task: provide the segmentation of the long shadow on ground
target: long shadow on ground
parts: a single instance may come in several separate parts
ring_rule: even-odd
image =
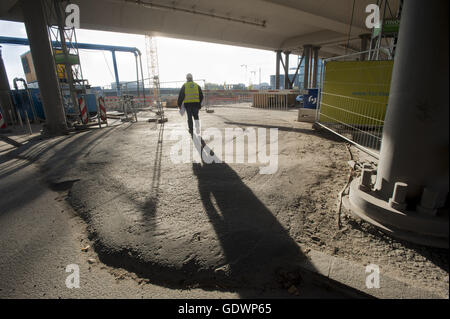
[[[41,163],[40,169],[44,179],[51,189],[58,191],[69,190],[76,179],[60,181],[56,180],[57,176],[64,176],[61,172],[65,172],[83,153],[84,150],[95,148],[95,145],[99,143],[110,134],[114,132],[115,127],[108,127],[101,130],[90,130],[83,132],[81,136],[76,133],[69,136],[53,138],[47,138],[40,136],[36,136],[29,140],[26,144],[7,153],[0,155],[0,165],[10,161],[10,165],[3,167],[0,171],[0,180],[5,178],[21,170],[45,157],[61,144],[66,143],[58,152],[50,156]],[[28,181],[18,178],[8,183],[6,191],[11,193],[16,192],[23,192],[22,201],[11,201],[9,196],[3,197],[2,205],[1,215],[19,208],[38,197],[46,190],[38,188],[31,189],[23,187]],[[65,153],[65,157],[60,155]]]
[[[142,229],[150,229],[148,233],[143,232],[131,238],[130,242],[146,246],[144,254],[133,245],[120,238],[121,244],[110,246],[103,236],[94,236],[96,249],[102,261],[112,266],[125,268],[136,273],[142,277],[149,278],[153,283],[175,288],[197,286],[207,288],[238,291],[242,297],[249,297],[244,291],[250,288],[285,288],[298,287],[299,291],[303,282],[298,262],[308,263],[298,244],[292,239],[273,214],[243,182],[238,174],[228,164],[192,164],[192,174],[197,181],[201,204],[213,228],[222,252],[219,258],[210,252],[201,252],[210,245],[204,242],[197,244],[185,239],[172,238],[173,253],[184,254],[189,248],[198,258],[189,259],[182,263],[177,262],[178,258],[173,258],[176,262],[172,264],[152,252],[156,252],[160,241],[172,240],[170,236],[159,237],[154,228],[156,212],[158,208],[159,187],[161,175],[161,158],[164,126],[161,124],[158,136],[150,186],[145,202],[140,204],[127,192],[123,192],[122,198],[137,207],[143,214]],[[173,231],[178,232],[186,238],[196,234],[185,235],[181,226],[177,225]],[[198,231],[195,220],[191,220],[193,232]],[[112,220],[118,212],[111,212],[108,216]],[[206,256],[213,256],[215,260],[202,260]],[[168,216],[164,222],[171,223],[167,219],[176,218]],[[89,219],[89,213],[83,217]],[[184,244],[190,246],[179,247]]]
[[[228,164],[199,164],[193,163],[193,171],[198,180],[198,188],[205,211],[215,230],[225,257],[225,264],[218,270],[234,282],[239,282],[244,286],[260,286],[283,278],[283,273],[292,271],[295,273],[295,263],[305,259],[305,257],[298,246],[281,225],[273,214],[243,182],[236,172]],[[301,281],[299,274],[291,274],[293,281]],[[218,181],[217,176],[222,177]]]
[[[96,249],[101,260],[112,266],[123,267],[149,279],[153,283],[171,287],[179,287],[183,288],[198,284],[202,287],[217,289],[218,286],[228,290],[238,291],[242,297],[252,297],[245,292],[249,288],[282,287],[286,289],[296,286],[301,292],[302,279],[298,265],[300,261],[307,263],[306,258],[296,243],[278,221],[276,217],[241,179],[239,175],[227,164],[192,164],[192,177],[198,181],[198,192],[204,211],[214,230],[222,252],[219,262],[200,264],[196,259],[172,268],[169,264],[160,264],[148,254],[147,259],[141,258],[139,251],[130,246],[108,247],[103,245],[94,229],[89,228],[89,214],[84,215]],[[41,168],[47,181],[57,190],[69,191],[74,184],[82,188],[82,194],[93,190],[85,179],[89,176],[76,173],[95,150],[114,129],[110,129],[97,132],[90,132],[68,141],[56,152],[43,156],[55,146],[51,143],[35,152],[33,147],[27,152],[23,150],[15,155],[24,156],[31,161],[40,160]],[[158,197],[161,174],[162,137],[164,126],[160,126],[156,148],[156,155],[154,159],[151,184],[146,195],[146,200],[140,211],[144,214],[143,224],[151,230],[158,205]],[[133,189],[118,195],[123,198],[129,196],[128,201],[135,201]],[[146,244],[158,244],[156,237],[143,235]],[[99,163],[94,166],[103,175],[106,163]],[[112,212],[107,212],[106,221],[113,223]],[[119,210],[114,214],[121,215],[127,213]],[[185,247],[174,247],[182,253]],[[68,167],[72,167],[71,172],[67,173]]]
[[[214,160],[212,164],[200,163],[192,163],[192,169],[198,181],[198,189],[204,209],[218,237],[224,256],[224,265],[214,272],[222,274],[233,283],[239,283],[244,287],[258,287],[271,286],[276,283],[287,288],[293,286],[298,287],[302,281],[302,277],[297,266],[299,262],[307,263],[306,258],[299,246],[291,237],[273,214],[248,186],[243,183],[241,178],[227,163],[220,163],[203,140],[201,140],[201,147],[196,147],[203,156],[212,156]]]

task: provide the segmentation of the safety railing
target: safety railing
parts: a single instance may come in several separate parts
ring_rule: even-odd
[[[252,94],[255,92],[251,90],[227,90],[215,89],[217,90],[206,89],[204,92],[211,106],[226,105],[241,103],[248,103],[252,102]]]
[[[240,90],[226,89],[210,89],[206,80],[195,80],[200,86],[203,92],[204,98],[202,105],[206,107],[224,105],[229,105],[239,103],[252,103],[253,94],[259,90],[250,90],[244,89]],[[120,90],[122,95],[129,95],[134,96],[134,103],[137,110],[147,109],[153,105],[152,88],[152,84],[149,79],[144,79],[145,91],[137,88],[136,81],[124,82],[120,82]],[[169,81],[160,83],[160,92],[162,103],[164,107],[176,107],[178,95],[181,88],[185,81]],[[104,86],[102,89],[102,94],[104,97],[107,110],[123,111],[123,106],[120,99],[117,95],[117,89],[113,86]]]
[[[300,90],[266,90],[264,91],[257,91],[253,92],[252,97],[252,107],[257,108],[269,109],[278,110],[287,110],[291,107],[294,107],[296,103],[296,97],[300,94]]]
[[[362,54],[368,53],[375,50],[370,50],[340,57],[325,59],[322,67],[319,100],[316,116],[316,124],[317,124],[340,136],[369,154],[377,158],[380,150],[385,116],[388,102],[393,61],[388,59],[382,53],[377,56],[386,58],[383,60],[361,61]]]

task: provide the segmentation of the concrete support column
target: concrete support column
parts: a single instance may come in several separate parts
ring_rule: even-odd
[[[368,46],[370,40],[371,34],[361,34],[359,36],[361,40],[361,49],[359,49],[363,52],[363,51],[367,51],[369,49]],[[365,61],[368,53],[362,53],[360,57],[361,62],[362,61]]]
[[[284,85],[284,89],[290,89],[289,74],[289,59],[290,51],[286,51],[285,54],[285,63],[284,61],[285,69]]]
[[[312,84],[312,88],[317,88],[317,81],[318,69],[318,65],[319,53],[320,47],[313,47],[313,60],[314,58],[313,65]]]
[[[407,199],[418,201],[425,187],[433,189],[441,194],[443,205],[449,189],[449,161],[448,157],[449,147],[449,102],[448,87],[449,83],[448,38],[448,0],[438,0],[425,3],[419,0],[409,0],[404,2],[396,56],[384,129],[376,184],[376,188],[385,196],[391,196],[395,182],[404,182],[408,184]]]
[[[388,105],[385,120],[379,161],[377,169],[370,172],[377,175],[374,184],[366,178],[358,178],[351,183],[348,198],[344,196],[343,203],[354,214],[393,236],[421,244],[445,248],[449,248],[449,210],[448,203],[449,181],[449,100],[448,89],[449,83],[448,0],[438,0],[427,2],[420,0],[406,0],[403,7],[396,55],[393,70]]]
[[[42,0],[19,0],[23,15],[28,38],[36,73],[46,120],[44,127],[44,133],[51,135],[65,134],[67,131],[67,127],[59,85],[56,70],[55,62],[52,54],[52,50],[48,34],[44,12],[44,8]]]
[[[281,54],[281,50],[277,50],[276,53],[276,66],[275,83],[275,89],[279,89],[280,87],[280,66]]]
[[[304,51],[303,51],[305,63],[304,68],[304,89],[308,89],[309,88],[310,74],[310,65],[311,49],[311,45],[304,45]]]
[[[10,87],[5,67],[3,61],[2,57],[1,46],[0,47],[0,109],[3,118],[7,123],[11,123],[13,120],[10,115],[10,111],[12,115],[13,113],[12,105],[10,97]]]

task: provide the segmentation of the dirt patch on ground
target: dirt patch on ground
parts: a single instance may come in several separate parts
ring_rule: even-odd
[[[295,122],[293,113],[262,111],[263,115],[259,118],[250,112],[244,115],[240,111],[240,119],[236,124],[245,128],[245,124],[279,127],[280,158],[278,171],[270,182],[260,187],[259,175],[245,181],[253,184],[257,195],[263,202],[268,204],[272,211],[297,242],[321,251],[363,264],[378,264],[381,270],[393,274],[398,278],[412,285],[438,292],[444,296],[448,296],[448,250],[420,246],[391,238],[365,222],[353,218],[343,209],[342,224],[340,230],[337,225],[338,195],[347,183],[350,168],[347,162],[352,158],[358,162],[376,164],[376,160],[358,150],[354,147],[350,147],[350,153],[343,141],[324,131],[317,132],[311,129],[311,125]],[[224,121],[230,124],[235,124],[231,121]],[[306,161],[312,165],[305,165]]]

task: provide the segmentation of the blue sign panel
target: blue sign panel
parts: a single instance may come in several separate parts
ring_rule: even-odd
[[[303,106],[304,108],[315,109],[317,108],[318,93],[318,89],[308,89],[308,94],[305,94],[303,97]]]

